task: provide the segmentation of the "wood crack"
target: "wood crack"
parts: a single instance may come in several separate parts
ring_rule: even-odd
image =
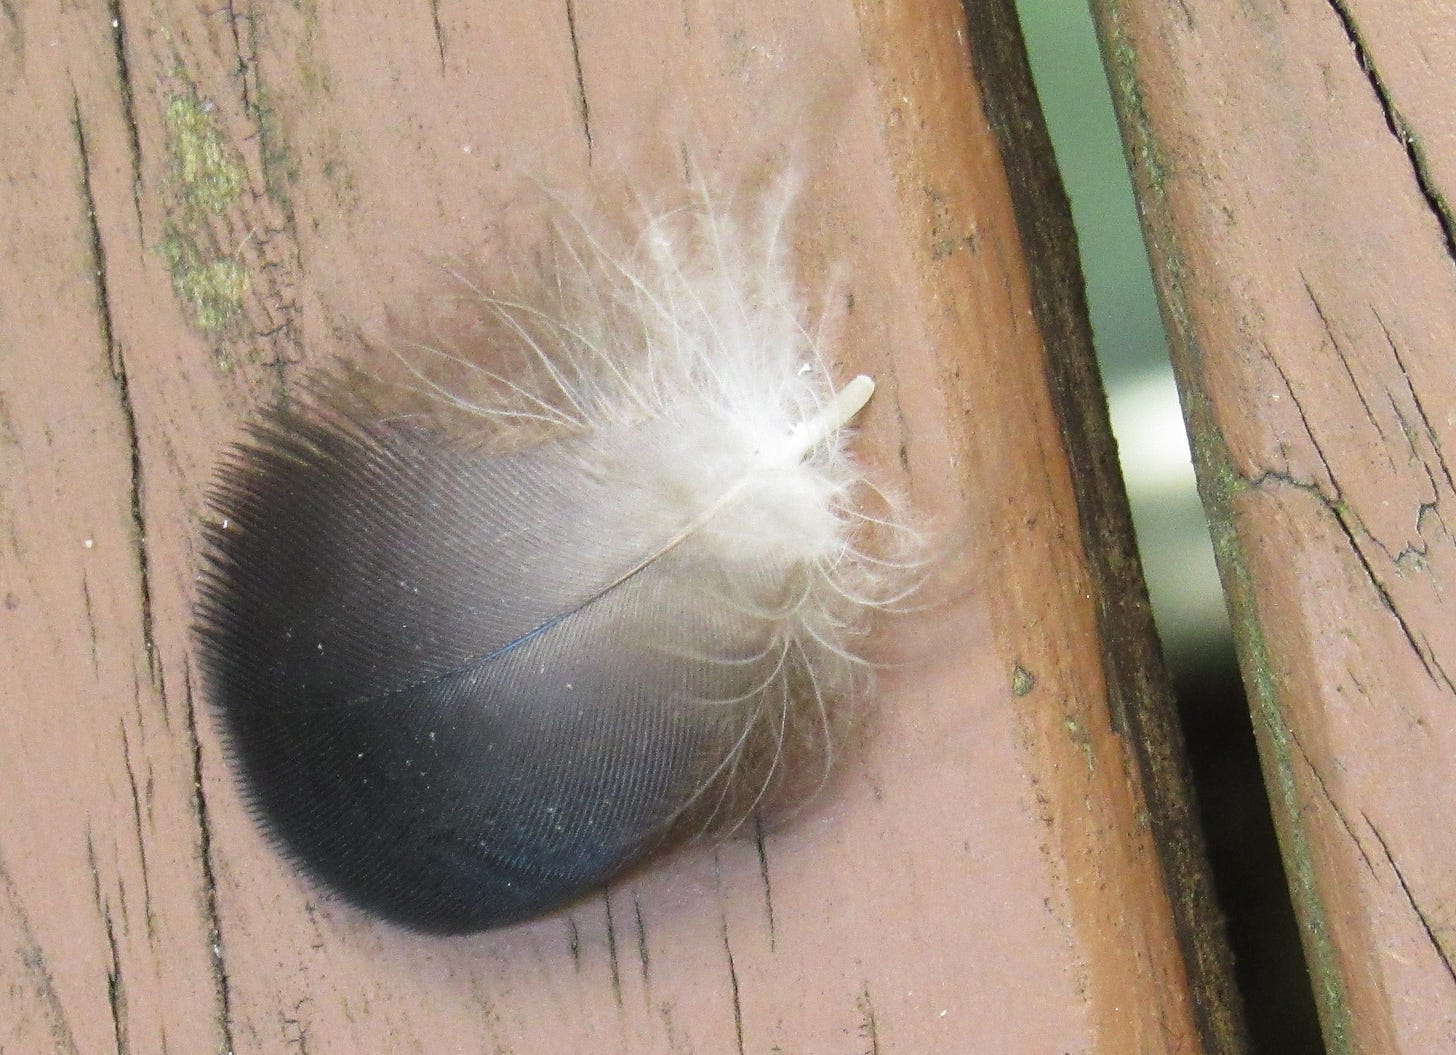
[[[227,0],[225,10],[237,60],[235,70],[239,80],[244,110],[252,117],[257,117],[257,108],[251,83],[255,76],[252,57],[256,55],[256,49],[252,48],[252,55],[245,53],[243,36],[239,30],[239,23],[246,20],[251,31],[254,16],[250,13],[243,14],[239,13],[234,0]],[[250,46],[252,35],[250,31]]]
[[[446,40],[440,16],[440,0],[429,0],[429,5],[434,36],[436,43],[440,67],[442,75],[446,73]]]
[[[109,962],[107,970],[107,985],[108,1005],[112,1023],[114,1043],[117,1055],[129,1055],[131,1049],[128,1037],[127,1020],[127,1002],[125,982],[122,974],[117,941],[110,913],[103,905],[102,916],[108,948]]]
[[[1384,606],[1394,618],[1413,652],[1419,657],[1429,679],[1456,694],[1456,686],[1437,658],[1429,642],[1410,625],[1361,545],[1357,533],[1370,541],[1387,560],[1398,567],[1401,554],[1392,554],[1366,529],[1355,511],[1343,500],[1338,480],[1326,458],[1296,393],[1277,358],[1264,351],[1284,385],[1299,417],[1307,437],[1329,480],[1331,493],[1316,483],[1299,479],[1291,472],[1267,469],[1248,481],[1256,489],[1273,482],[1310,494],[1325,508],[1348,541],[1349,547]],[[1306,279],[1304,288],[1329,338],[1339,354],[1339,345],[1312,289]],[[1419,520],[1426,510],[1435,508],[1435,503],[1423,503],[1417,515]],[[1417,407],[1428,431],[1431,425],[1424,418],[1424,409]],[[1368,417],[1371,409],[1360,396]]]
[[[291,1015],[280,1010],[279,1014],[282,1033],[286,1046],[302,1055],[307,1055],[310,1049],[309,1034],[303,1010],[305,1005],[311,1003],[311,998],[306,997],[295,1001]]]
[[[124,353],[115,338],[112,303],[108,284],[105,248],[100,229],[92,180],[91,162],[78,97],[73,93],[73,125],[81,171],[81,188],[88,224],[101,339],[108,356],[130,460],[129,499],[144,656],[152,687],[160,696],[165,690],[156,657],[150,559],[147,544],[143,494],[143,460],[140,447],[137,419],[132,401]]]
[[[1385,433],[1375,415],[1350,364],[1343,345],[1336,334],[1334,327],[1315,293],[1307,276],[1301,270],[1300,275],[1302,285],[1307,297],[1315,311],[1327,339],[1333,349],[1352,390],[1361,404],[1365,416],[1382,440],[1386,439]],[[1286,388],[1290,385],[1285,377]]]
[[[649,949],[640,899],[635,889],[633,895],[633,902],[636,926],[637,947],[641,966],[644,991],[650,991],[650,962]]]
[[[1371,57],[1348,6],[1348,0],[1328,0],[1329,7],[1336,16],[1381,109],[1388,129],[1400,145],[1407,158],[1417,187],[1442,232],[1446,254],[1451,263],[1456,263],[1456,220],[1437,186],[1437,181],[1429,170],[1420,138],[1410,127],[1395,104],[1390,91]]]
[[[721,935],[726,957],[731,993],[732,1006],[735,1030],[737,1055],[745,1055],[744,1024],[739,980],[729,937],[727,920],[725,915],[721,920]]]
[[[255,283],[255,303],[267,316],[267,327],[253,326],[255,338],[273,344],[274,362],[282,387],[284,362],[305,358],[296,325],[300,309],[291,287],[291,277],[299,270],[296,219],[286,186],[287,170],[280,172],[279,160],[287,155],[281,130],[264,105],[265,92],[257,58],[260,14],[252,10],[239,10],[237,0],[228,0],[226,10],[236,58],[235,70],[243,110],[254,131],[248,139],[256,142],[257,160],[263,184],[261,193],[249,185],[249,200],[256,206],[263,203],[267,219],[250,223],[248,233],[235,252],[250,241],[257,249],[258,259],[252,268],[255,275],[268,277],[267,284]],[[271,243],[278,235],[285,236],[288,248],[276,254]]]
[[[193,793],[192,805],[198,832],[198,852],[201,871],[203,900],[214,988],[218,1005],[218,1027],[222,1051],[233,1052],[235,1048],[232,1032],[231,988],[225,962],[222,929],[218,903],[216,875],[214,866],[209,815],[203,778],[202,750],[197,728],[190,664],[184,666],[184,696],[186,725],[190,739]]]
[[[1377,840],[1409,906],[1423,927],[1428,941],[1433,948],[1444,967],[1449,979],[1456,985],[1456,968],[1437,936],[1435,928],[1417,901],[1402,871],[1396,862],[1388,844],[1380,831],[1366,815],[1364,821]]]
[[[1347,541],[1349,550],[1359,564],[1367,580],[1375,591],[1382,605],[1394,619],[1410,648],[1420,660],[1429,678],[1448,692],[1456,693],[1456,686],[1436,656],[1428,641],[1406,619],[1389,590],[1360,544],[1357,533],[1367,538],[1371,537],[1358,518],[1342,501],[1330,499],[1315,485],[1278,470],[1266,470],[1247,482],[1255,489],[1267,489],[1269,484],[1277,484],[1313,496],[1330,515]],[[1373,544],[1393,562],[1394,558],[1372,538]]]
[[[594,142],[589,104],[585,84],[576,23],[574,0],[565,0],[565,9],[577,90],[578,109],[586,144],[588,166],[592,162]]]
[[[1266,348],[1261,348],[1262,352],[1279,377],[1300,420],[1302,427],[1329,482],[1332,494],[1326,495],[1323,488],[1311,481],[1300,481],[1294,478],[1292,472],[1281,473],[1282,478],[1296,485],[1313,489],[1327,502],[1339,501],[1339,488],[1334,473],[1314,435],[1313,429],[1302,403],[1278,358]],[[1305,287],[1317,312],[1323,321],[1323,314],[1307,283]]]
[[[122,750],[122,759],[128,782],[141,875],[146,926],[149,936],[155,937],[154,917],[150,884],[150,872],[148,863],[140,796],[131,757],[129,739],[124,721],[118,719],[118,729]]]
[[[51,1042],[58,1055],[79,1055],[79,1049],[69,1023],[65,1007],[61,1000],[44,951],[38,940],[17,889],[4,860],[0,857],[0,899],[15,925],[12,932],[20,939],[16,942],[23,977],[29,979],[39,997]]]
[[[568,916],[566,920],[568,931],[569,952],[572,958],[574,968],[578,973],[581,969],[581,948],[579,931],[574,917]]]
[[[764,904],[766,913],[769,939],[769,947],[771,952],[776,950],[776,932],[772,890],[761,816],[755,815],[755,845],[758,857],[764,896]]]
[[[95,620],[93,602],[89,584],[89,578],[84,564],[81,570],[81,587],[84,615],[87,627],[88,652],[93,680],[100,682],[98,630]]]
[[[126,47],[126,30],[120,0],[108,0],[108,8],[123,116],[127,131],[132,175],[131,186],[133,203],[139,235],[143,228],[142,209],[140,204],[142,181],[142,154],[138,127],[134,110],[134,95]],[[145,244],[145,238],[139,238],[139,247]]]
[[[1380,327],[1392,355],[1405,383],[1407,392],[1413,403],[1448,488],[1456,493],[1456,482],[1451,469],[1445,458],[1439,434],[1432,424],[1420,396],[1411,380],[1411,376],[1398,345],[1379,312],[1372,309],[1377,323]]]
[[[1314,780],[1320,796],[1328,806],[1348,838],[1358,851],[1367,870],[1372,876],[1376,874],[1376,870],[1361,841],[1330,790],[1320,770],[1316,767],[1293,727],[1286,727],[1285,731]]]
[[[881,1055],[876,1016],[867,983],[863,988],[857,1002],[861,1016],[860,1035],[870,1046],[865,1050],[865,1055]]]
[[[1444,685],[1448,692],[1456,693],[1456,687],[1436,657],[1428,641],[1408,623],[1385,584],[1380,578],[1356,539],[1355,526],[1359,526],[1362,534],[1369,535],[1346,506],[1329,508],[1366,576],[1376,591],[1383,605],[1393,617],[1410,647],[1420,659],[1428,677],[1434,682]]]
[[[624,1006],[617,946],[615,930],[609,889],[603,889],[602,894],[605,916],[607,945],[611,982],[616,1003],[619,1008]]]
[[[126,1020],[126,990],[111,910],[101,889],[100,875],[92,832],[88,822],[86,829],[86,859],[92,882],[92,896],[94,908],[102,924],[108,955],[106,990],[113,1035],[114,1049],[117,1055],[127,1055],[130,1049]],[[125,906],[122,900],[123,925],[125,925]]]

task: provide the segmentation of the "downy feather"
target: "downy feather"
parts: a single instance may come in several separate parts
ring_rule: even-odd
[[[782,238],[789,194],[740,224],[702,201],[650,217],[636,241],[612,244],[602,230],[571,220],[557,232],[551,278],[534,294],[472,291],[494,334],[488,358],[421,345],[405,353],[424,402],[367,396],[340,370],[309,383],[295,401],[265,414],[223,458],[213,493],[197,625],[208,685],[252,810],[289,855],[352,902],[416,929],[463,932],[526,918],[572,900],[679,836],[734,823],[820,782],[835,743],[835,710],[865,692],[870,665],[862,658],[867,615],[903,590],[902,564],[868,554],[911,536],[894,518],[862,512],[880,494],[847,451],[849,422],[874,388],[863,376],[837,390],[796,294]]]

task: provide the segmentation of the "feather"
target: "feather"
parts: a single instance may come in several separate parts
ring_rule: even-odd
[[[196,628],[209,691],[253,813],[288,856],[353,903],[417,930],[460,933],[528,918],[573,900],[683,835],[733,824],[817,781],[833,750],[834,710],[866,690],[865,617],[900,593],[902,562],[869,556],[869,539],[910,535],[895,518],[863,512],[878,493],[847,452],[848,426],[875,388],[863,375],[836,389],[797,301],[781,243],[782,207],[742,227],[703,203],[651,217],[637,241],[615,248],[583,223],[562,233],[546,292],[508,297],[475,291],[493,329],[492,368],[432,347],[416,352],[459,374],[447,384],[411,367],[432,410],[400,413],[338,371],[308,382],[299,398],[260,417],[223,457],[211,496]]]

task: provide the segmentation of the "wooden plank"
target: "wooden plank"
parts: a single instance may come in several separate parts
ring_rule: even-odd
[[[760,9],[727,3],[428,4],[38,2],[0,7],[0,164],[6,201],[0,270],[0,506],[4,520],[0,757],[9,784],[0,831],[0,1044],[13,1051],[793,1051],[956,1052],[978,1043],[1009,1051],[1161,1052],[1238,1049],[1201,876],[1161,682],[1091,370],[1084,325],[1048,333],[1048,286],[1032,284],[1030,259],[1068,283],[1066,234],[1025,247],[1036,199],[1013,200],[1003,147],[986,114],[1037,123],[1006,5],[986,5],[969,24],[960,5],[815,2]],[[805,285],[853,294],[832,355],[881,379],[860,442],[906,489],[942,540],[931,608],[890,625],[885,648],[904,660],[885,675],[866,743],[806,817],[762,837],[692,848],[554,918],[459,940],[419,937],[366,918],[299,879],[247,819],[192,672],[188,628],[200,501],[214,456],[247,416],[309,368],[429,320],[441,258],[489,268],[502,239],[539,237],[538,184],[594,199],[681,187],[684,156],[728,182],[799,156],[808,172],[794,245]],[[981,101],[967,40],[1010,33],[1004,48],[977,50],[976,73],[1021,89],[1016,106]],[[1049,172],[1043,136],[1020,162]]]
[[[1456,938],[1452,929],[1456,837],[1449,822],[1456,776],[1456,627],[1452,606],[1456,561],[1448,524],[1454,484],[1448,454],[1456,440],[1456,223],[1450,205],[1456,183],[1455,91],[1449,73],[1456,58],[1456,30],[1446,12],[1415,3],[1131,3],[1096,4],[1143,208],[1205,498],[1211,513],[1270,789],[1328,1045],[1333,1052],[1428,1052],[1456,1048]]]

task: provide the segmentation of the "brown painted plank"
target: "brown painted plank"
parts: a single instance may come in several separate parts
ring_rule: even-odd
[[[1456,139],[1455,26],[1448,11],[1417,3],[1318,2],[1172,5],[1129,1],[1096,5],[1138,183],[1205,497],[1212,515],[1265,765],[1329,1047],[1334,1052],[1430,1052],[1456,1049],[1456,836],[1450,823],[1456,774],[1456,554],[1446,519],[1456,498],[1449,451],[1456,450]]]
[[[1129,1053],[1238,1049],[1184,790],[1103,418],[1076,296],[1064,213],[1023,241],[1056,189],[1005,5],[913,4],[562,3],[85,3],[0,4],[0,217],[0,512],[4,525],[0,753],[7,789],[0,828],[0,1045],[7,1051],[959,1052],[969,1049]],[[810,161],[795,249],[808,286],[833,269],[853,296],[834,355],[883,384],[864,422],[863,447],[897,473],[944,540],[934,607],[891,625],[887,647],[906,660],[884,677],[868,743],[806,817],[765,837],[691,849],[555,918],[469,939],[424,938],[376,923],[310,887],[271,851],[245,815],[189,664],[188,622],[200,500],[215,455],[247,413],[315,365],[428,312],[439,258],[488,263],[504,229],[531,232],[533,176],[567,192],[679,186],[684,154],[730,181],[760,161],[782,164],[791,147]],[[1044,198],[1009,190],[1015,122],[1031,137],[1015,161]],[[984,107],[972,71],[1003,92]]]

